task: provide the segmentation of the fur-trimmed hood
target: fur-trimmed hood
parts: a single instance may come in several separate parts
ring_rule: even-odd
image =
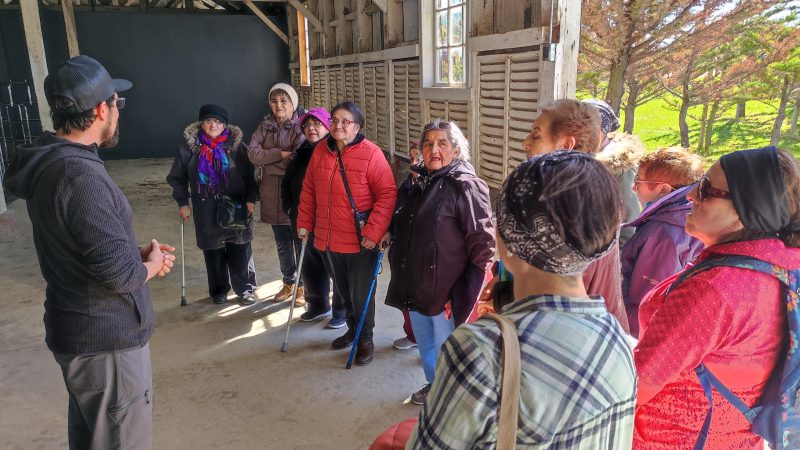
[[[198,134],[201,129],[201,122],[197,121],[190,124],[184,129],[183,136],[188,148],[193,152],[199,152],[201,146],[198,140]],[[227,127],[230,131],[230,137],[226,143],[229,148],[234,149],[238,148],[243,139],[243,131],[237,126],[228,124]]]
[[[644,146],[640,139],[636,136],[620,132],[609,136],[610,142],[598,153],[594,156],[616,177],[628,170],[637,168],[639,160],[645,155],[645,151]]]

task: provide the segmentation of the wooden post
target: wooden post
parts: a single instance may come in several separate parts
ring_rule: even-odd
[[[403,30],[403,12],[404,4],[393,0],[389,0],[387,4],[387,10],[384,16],[386,33],[386,41],[385,48],[391,48],[399,46],[404,41]]]
[[[544,55],[541,56],[540,76],[539,105],[554,100],[565,98],[574,98],[576,89],[577,69],[577,62],[579,43],[581,8],[581,0],[551,0],[556,2],[555,9],[553,40],[557,45],[555,62],[551,62],[544,59]],[[542,2],[543,12],[545,7],[549,7],[549,3]],[[549,9],[548,12],[546,22],[549,22]],[[545,32],[545,42],[547,39],[547,32]]]
[[[66,34],[70,58],[80,55],[73,7],[72,0],[61,0],[62,11],[64,18]]]
[[[356,0],[356,10],[357,16],[356,18],[358,35],[357,38],[358,45],[354,51],[363,52],[361,53],[373,51],[372,44],[372,23],[371,16],[366,12],[367,0]]]
[[[323,28],[323,34],[321,39],[323,44],[323,55],[327,58],[332,57],[336,55],[336,42],[335,31],[331,24],[332,21],[336,20],[334,9],[333,1],[329,0],[324,0],[320,3],[322,4]]]
[[[298,42],[299,38],[298,29],[298,12],[291,6],[287,5],[285,9],[287,20],[287,30],[289,42],[288,41],[289,47],[290,62],[295,63],[299,62],[299,47]]]
[[[336,29],[336,50],[335,54],[338,56],[352,54],[353,52],[352,26],[344,17],[350,13],[349,8],[350,2],[346,0],[334,0],[335,18],[337,24]]]
[[[33,83],[36,95],[38,109],[42,130],[52,130],[53,126],[48,105],[44,91],[44,80],[48,73],[46,62],[46,57],[43,42],[39,10],[38,0],[20,0],[20,8],[22,13],[23,23],[27,46]]]
[[[316,17],[314,13],[308,5],[304,5],[297,0],[288,0],[291,5],[299,12],[308,19],[308,22],[312,24],[317,31],[322,31],[323,26],[320,20]]]

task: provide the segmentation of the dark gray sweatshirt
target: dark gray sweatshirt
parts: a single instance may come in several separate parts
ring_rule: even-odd
[[[143,265],[133,230],[131,208],[125,196],[108,174],[94,146],[86,146],[61,139],[49,132],[45,132],[32,143],[17,147],[3,185],[14,195],[25,200],[33,228],[33,235],[42,274],[47,284],[44,317],[47,345],[55,353],[79,354],[139,347],[147,343],[153,331],[155,318],[150,292],[145,283],[147,272]]]

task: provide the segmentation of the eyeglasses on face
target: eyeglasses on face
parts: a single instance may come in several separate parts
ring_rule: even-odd
[[[340,120],[335,118],[332,118],[330,124],[331,122],[331,126],[335,126],[340,125],[344,128],[348,128],[350,125],[354,123],[355,122],[345,119]]]
[[[700,180],[698,185],[698,189],[697,200],[701,202],[709,198],[731,199],[732,197],[730,193],[726,191],[716,188],[711,185],[711,180],[705,175],[703,175]]]
[[[219,126],[224,125],[224,123],[218,119],[214,118],[208,118],[204,119],[203,123],[207,125],[215,125]]]
[[[647,184],[669,184],[669,183],[658,181],[648,180],[644,180],[640,179],[637,177],[635,177],[634,180],[634,184],[644,183]]]
[[[322,122],[321,122],[314,120],[308,119],[310,120],[306,120],[302,126],[302,129],[307,129],[311,127],[319,127],[323,126]],[[347,125],[342,124],[345,128]],[[350,122],[348,120],[348,126]]]
[[[120,110],[124,109],[126,102],[126,98],[124,97],[117,97],[116,99],[112,100],[113,101],[108,104],[111,105],[113,104],[118,110]]]

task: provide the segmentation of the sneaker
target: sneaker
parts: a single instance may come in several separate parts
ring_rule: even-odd
[[[393,342],[393,347],[398,350],[407,350],[412,348],[417,347],[417,344],[406,337],[401,338],[397,339]]]
[[[299,286],[297,290],[297,292],[295,300],[295,307],[297,307],[304,306],[306,303],[304,297],[304,288],[303,286]],[[291,297],[291,292],[290,295]]]
[[[331,311],[329,310],[321,313],[314,312],[310,311],[307,311],[300,316],[300,320],[303,322],[311,322],[319,320],[331,315]]]
[[[286,300],[291,297],[294,284],[288,284],[284,283],[280,291],[276,294],[275,294],[271,300],[273,302],[281,302]]]
[[[255,296],[251,293],[246,293],[240,296],[240,302],[241,304],[246,306],[253,305],[256,301]]]
[[[326,325],[326,328],[331,329],[338,329],[342,327],[346,324],[346,319],[344,318],[340,318],[334,317],[330,319]]]
[[[223,304],[227,302],[227,294],[220,294],[212,297],[212,302],[215,304]]]
[[[431,388],[431,384],[426,384],[419,390],[413,393],[410,398],[411,402],[418,405],[423,405]]]

